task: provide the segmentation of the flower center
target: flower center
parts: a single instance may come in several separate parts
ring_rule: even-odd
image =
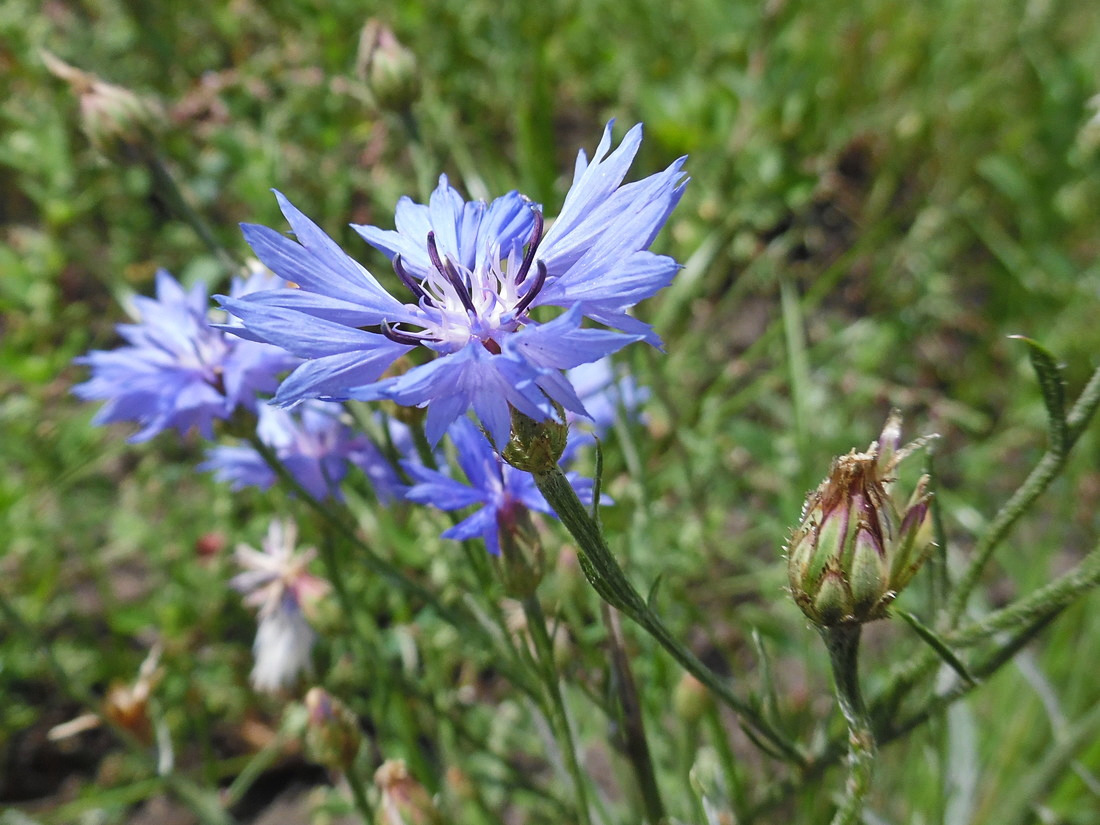
[[[440,254],[434,232],[428,232],[425,244],[432,267],[423,281],[418,281],[405,267],[400,255],[395,255],[392,262],[396,274],[417,300],[422,331],[405,331],[383,320],[380,331],[389,339],[402,344],[444,344],[454,352],[476,337],[492,353],[500,353],[499,334],[515,331],[524,321],[524,315],[545,284],[548,272],[544,263],[534,259],[543,234],[544,221],[540,211],[533,210],[534,226],[524,254],[518,265],[514,265],[514,250],[503,269],[499,249],[490,249],[485,262],[478,264],[471,270]],[[533,266],[535,274],[528,282]]]

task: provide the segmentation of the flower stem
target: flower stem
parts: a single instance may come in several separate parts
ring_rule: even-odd
[[[822,628],[821,633],[830,657],[838,703],[848,725],[849,739],[848,774],[845,798],[832,821],[832,825],[854,825],[860,821],[865,799],[871,785],[876,754],[876,742],[872,725],[860,692],[858,669],[858,651],[862,625],[853,624]]]
[[[634,771],[645,808],[647,820],[654,825],[658,825],[665,820],[665,813],[646,735],[642,710],[637,687],[626,650],[618,614],[605,602],[602,606],[602,615],[608,631],[611,648],[611,663],[620,706],[627,753]]]
[[[922,674],[934,668],[940,660],[935,652],[929,651],[911,659],[908,667],[900,669],[872,704],[870,716],[878,720],[876,740],[883,746],[897,740],[934,718],[982,684],[1077,599],[1100,584],[1100,546],[1091,552],[1076,568],[1035,593],[985,618],[945,636],[947,643],[954,647],[971,646],[1000,631],[1007,634],[996,647],[967,666],[975,681],[956,680],[953,685],[928,697],[919,708],[900,721],[893,720],[902,695],[918,683]],[[815,750],[807,768],[801,775],[778,782],[748,811],[747,822],[776,809],[788,800],[796,787],[819,777],[843,752],[843,745],[834,738]]]
[[[986,564],[1000,543],[1017,521],[1060,473],[1074,444],[1080,436],[1100,405],[1100,367],[1093,374],[1066,418],[1068,433],[1065,444],[1051,446],[1023,483],[1000,509],[978,542],[968,566],[952,594],[948,604],[948,620],[951,628],[957,625],[966,609],[969,598],[979,581]]]
[[[168,207],[179,218],[189,225],[199,238],[230,274],[235,274],[243,268],[244,264],[232,251],[218,240],[208,225],[198,213],[188,202],[172,174],[158,155],[154,151],[145,154],[145,164],[153,179],[154,188]]]
[[[806,763],[800,750],[741,698],[672,634],[629,581],[608,547],[599,526],[583,505],[559,467],[554,466],[532,474],[537,486],[578,544],[581,565],[587,579],[604,601],[624,613],[641,626],[683,667],[741,716],[748,727],[785,759],[800,766]]]
[[[537,596],[531,595],[521,600],[527,622],[527,627],[535,647],[539,673],[547,691],[551,718],[563,752],[563,757],[574,786],[579,817],[582,825],[591,825],[591,821],[584,778],[577,757],[575,743],[565,706],[553,653],[553,645],[546,627],[546,620]]]
[[[345,772],[345,773],[355,806],[359,813],[364,825],[371,825],[374,821],[374,813],[363,782],[355,771],[354,766]]]

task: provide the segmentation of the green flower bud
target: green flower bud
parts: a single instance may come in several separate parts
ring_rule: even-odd
[[[407,111],[420,95],[420,78],[415,55],[397,40],[392,30],[376,19],[371,18],[365,25],[361,33],[356,65],[356,73],[365,84],[379,107],[384,110],[396,112]]]
[[[685,672],[676,686],[673,692],[672,706],[677,716],[684,721],[693,724],[698,723],[709,709],[713,707],[713,698],[709,690],[695,676]]]
[[[509,442],[501,453],[503,459],[518,469],[534,473],[542,472],[552,469],[558,462],[565,449],[568,436],[568,425],[564,423],[564,412],[560,405],[554,403],[559,420],[551,419],[537,421],[511,407],[512,430]]]
[[[92,145],[109,159],[121,163],[132,163],[143,159],[145,152],[151,149],[155,135],[162,126],[165,119],[164,113],[154,101],[139,96],[127,89],[104,81],[65,62],[48,52],[42,51],[42,59],[50,72],[68,83],[79,99],[81,126]]]
[[[320,687],[313,687],[306,694],[305,703],[308,714],[308,723],[305,739],[306,751],[312,760],[332,770],[344,773],[352,766],[360,748],[363,738],[358,719],[351,710]]]
[[[908,499],[898,499],[893,488],[897,464],[936,436],[923,437],[899,450],[901,416],[894,410],[887,421],[881,437],[864,452],[853,451],[835,460],[827,478],[809,495],[803,508],[801,524],[793,533],[787,547],[789,585],[795,601],[811,621],[823,627],[866,622],[886,617],[889,606],[922,565],[933,545],[928,477],[922,476]]]

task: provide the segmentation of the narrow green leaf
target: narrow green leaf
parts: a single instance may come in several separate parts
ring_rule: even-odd
[[[934,546],[931,555],[931,566],[932,570],[929,605],[930,613],[937,613],[946,603],[949,595],[951,583],[949,579],[947,563],[948,541],[943,519],[942,504],[936,495],[939,485],[939,481],[935,465],[935,445],[933,444],[926,452],[924,472],[929,477],[929,489],[933,496],[932,515]]]
[[[793,282],[786,278],[780,278],[781,309],[786,342],[788,375],[790,384],[793,410],[793,419],[796,441],[798,445],[802,472],[810,465],[809,451],[809,440],[810,413],[809,390],[811,385],[809,364],[806,349],[804,322],[800,298]]]
[[[660,586],[663,581],[663,573],[658,575],[652,584],[647,594],[646,603],[647,608],[651,610],[655,610],[654,605]]]
[[[603,458],[602,444],[600,439],[596,437],[596,466],[593,482],[592,505],[591,516],[598,526],[600,525],[599,513],[599,509],[602,486]]]
[[[773,676],[774,670],[769,656],[764,646],[763,639],[758,629],[754,627],[751,634],[753,644],[759,662],[762,710],[764,717],[778,726],[779,720],[778,706],[779,708],[778,694]]]
[[[941,658],[944,662],[956,672],[963,680],[972,685],[976,685],[977,681],[969,672],[965,665],[951,650],[945,641],[933,630],[922,622],[914,615],[904,611],[896,610],[895,613],[908,623],[921,639],[927,643]]]
[[[786,759],[784,755],[774,748],[743,721],[740,721],[740,729],[759,749],[772,758],[778,761],[782,761]]]
[[[1035,341],[1024,336],[1015,335],[1009,337],[1022,341],[1028,346],[1030,359],[1039,381],[1040,388],[1049,417],[1049,434],[1052,451],[1059,455],[1064,455],[1068,450],[1070,443],[1069,429],[1066,421],[1065,400],[1065,388],[1059,365],[1051,353]]]

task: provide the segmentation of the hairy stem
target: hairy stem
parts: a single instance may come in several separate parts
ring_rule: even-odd
[[[870,789],[877,750],[875,734],[860,691],[858,671],[858,652],[862,625],[852,624],[820,629],[830,657],[838,703],[848,725],[848,774],[845,797],[832,821],[832,825],[854,825],[860,821],[865,799]]]
[[[166,205],[179,218],[189,225],[203,243],[227,270],[232,275],[243,269],[244,264],[229,248],[219,242],[207,223],[188,202],[172,174],[158,155],[154,152],[144,153],[145,164],[153,179],[154,189]]]
[[[875,720],[874,731],[878,744],[885,745],[897,740],[939,715],[990,677],[1085,592],[1100,585],[1100,547],[1096,547],[1077,567],[1046,587],[980,621],[964,627],[947,636],[945,640],[955,646],[969,646],[999,631],[1010,634],[976,662],[969,664],[968,670],[975,678],[974,683],[959,679],[943,690],[925,699],[921,706],[899,721],[892,721],[899,702],[895,681],[872,703],[871,716]],[[782,804],[798,784],[804,784],[821,776],[844,752],[843,742],[833,739],[817,750],[800,776],[774,784],[764,798],[757,801],[745,819],[750,821]],[[936,666],[940,659],[936,653],[929,651],[915,658],[900,674],[910,686],[918,681],[918,676]]]

